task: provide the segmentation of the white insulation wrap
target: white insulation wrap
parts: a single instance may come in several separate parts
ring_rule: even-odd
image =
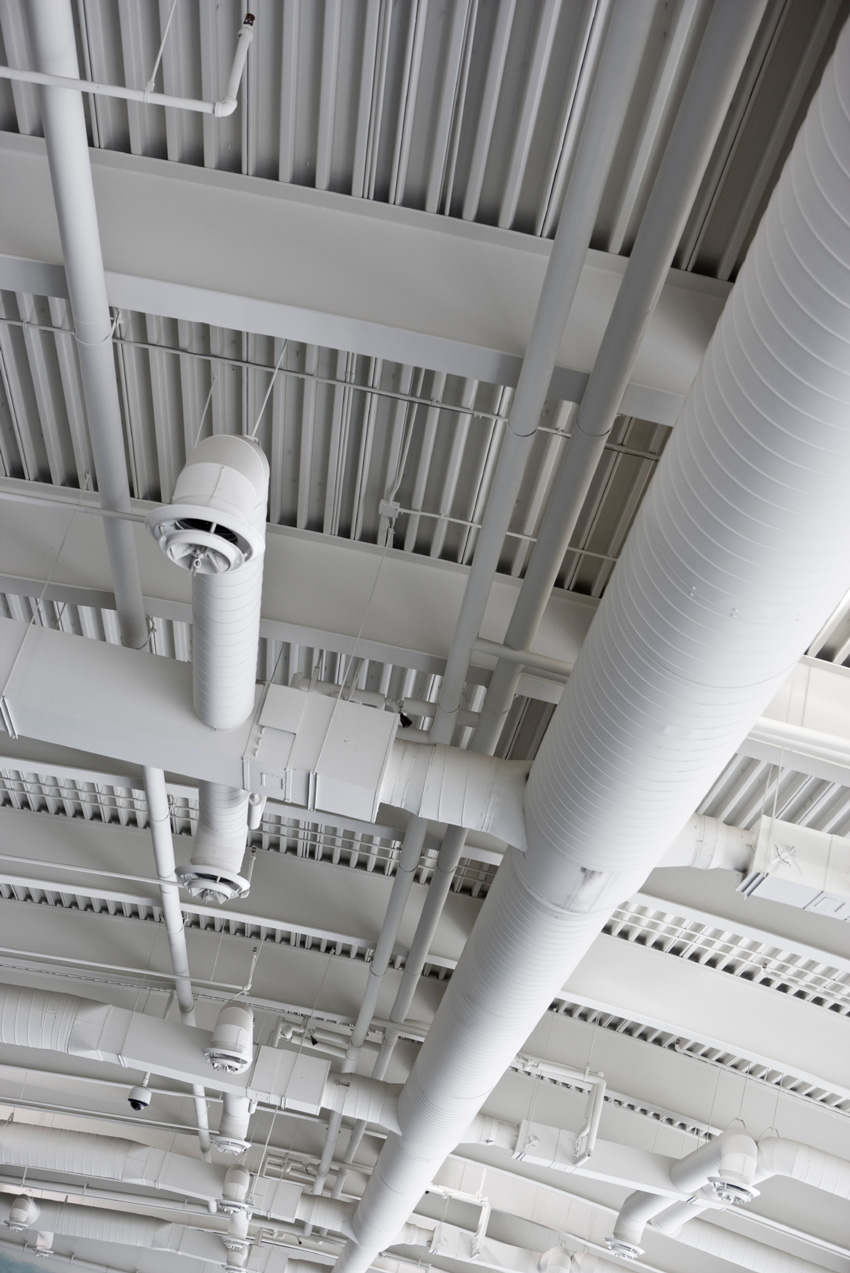
[[[7,1166],[70,1174],[89,1179],[106,1179],[166,1190],[207,1201],[216,1201],[223,1195],[223,1170],[208,1163],[129,1140],[52,1127],[8,1121],[0,1125],[0,1162]]]
[[[707,1222],[695,1219],[681,1229],[677,1236],[677,1240],[726,1262],[733,1267],[750,1270],[754,1273],[822,1273],[823,1266],[814,1264]]]
[[[109,1010],[108,1006],[71,995],[14,986],[0,987],[0,1043],[81,1055],[96,1047]]]
[[[527,852],[508,851],[398,1103],[401,1136],[389,1136],[352,1222],[356,1238],[341,1255],[338,1273],[362,1273],[393,1236],[617,904],[637,891],[840,598],[850,580],[850,192],[850,32],[845,27],[742,269],[529,775],[525,801]]]
[[[431,745],[395,740],[379,795],[382,802],[411,812],[425,819],[489,833],[518,848],[525,848],[523,801],[529,766],[526,762],[511,762],[443,745]]]
[[[806,1145],[778,1137],[767,1137],[758,1143],[758,1163],[756,1177],[759,1181],[777,1175],[793,1179],[845,1199],[850,1199],[850,1161]]]
[[[194,1259],[220,1264],[225,1251],[218,1237],[209,1233],[145,1216],[140,1216],[115,1210],[51,1201],[39,1198],[38,1203],[39,1212],[36,1222],[39,1232],[130,1246],[135,1248],[173,1251]],[[14,1198],[0,1196],[0,1224],[7,1221],[15,1202]]]
[[[700,815],[694,815],[673,842],[658,865],[665,868],[681,866],[688,866],[700,869],[720,869],[733,870],[743,874],[751,869],[756,848],[757,830],[750,831],[725,824],[718,819]]]

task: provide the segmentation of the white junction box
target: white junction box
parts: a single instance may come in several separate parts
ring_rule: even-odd
[[[757,896],[845,921],[850,921],[850,846],[844,838],[763,816],[760,824],[756,850],[751,870],[738,889],[749,896]]]
[[[243,758],[244,788],[313,809],[342,814],[366,821],[376,820],[380,790],[399,722],[395,714],[323,694],[270,684]]]

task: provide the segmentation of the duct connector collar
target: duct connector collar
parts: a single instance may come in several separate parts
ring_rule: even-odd
[[[250,880],[242,871],[247,835],[248,793],[239,789],[210,783],[201,783],[198,827],[189,864],[178,866],[176,873],[182,886],[201,902],[219,905],[247,895],[250,889]]]
[[[218,1210],[224,1214],[231,1215],[244,1212],[249,1215],[251,1209],[248,1200],[251,1181],[251,1176],[247,1169],[240,1165],[234,1165],[227,1169],[224,1180],[222,1195],[218,1202]]]
[[[251,1010],[244,1004],[232,1001],[220,1009],[209,1047],[204,1049],[204,1055],[213,1069],[230,1073],[241,1073],[248,1069],[253,1059],[253,1016]]]
[[[204,439],[194,449],[177,479],[171,504],[154,509],[145,520],[148,529],[170,561],[196,575],[219,575],[237,570],[251,561],[263,557],[265,546],[264,529],[268,484],[268,463],[258,444],[245,437],[221,435]]]
[[[13,1199],[6,1225],[12,1232],[21,1232],[31,1227],[39,1217],[40,1209],[33,1199],[26,1195],[21,1195]]]
[[[644,1248],[640,1246],[637,1242],[630,1242],[624,1238],[612,1237],[605,1237],[605,1245],[612,1254],[619,1259],[631,1261],[637,1259],[644,1254]]]
[[[739,1136],[727,1134],[725,1147],[718,1172],[708,1177],[706,1187],[714,1199],[726,1206],[746,1205],[760,1195],[754,1185],[757,1163],[755,1147],[750,1137],[744,1134]]]
[[[227,1155],[238,1155],[250,1148],[251,1141],[247,1138],[251,1108],[248,1098],[224,1092],[222,1096],[223,1107],[218,1131],[212,1135],[212,1141],[216,1149]]]

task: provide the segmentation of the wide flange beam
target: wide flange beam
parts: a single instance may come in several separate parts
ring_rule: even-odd
[[[314,190],[144,157],[94,149],[91,154],[110,303],[122,308],[331,347],[505,385],[516,383],[552,244],[532,236]],[[673,425],[728,294],[729,284],[672,270],[622,402],[623,413]],[[63,295],[64,276],[56,267],[61,259],[43,140],[5,133],[0,140],[0,185],[17,193],[0,212],[0,288],[33,294]],[[551,386],[551,395],[576,402],[581,397],[623,276],[626,259],[590,251]]]

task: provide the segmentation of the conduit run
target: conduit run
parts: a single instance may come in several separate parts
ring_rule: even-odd
[[[365,1273],[375,1255],[392,1241],[427,1185],[613,910],[640,887],[847,587],[850,523],[846,489],[850,466],[850,183],[850,30],[846,28],[794,146],[563,695],[530,773],[526,797],[527,852],[508,851],[398,1103],[401,1134],[389,1136],[352,1222],[355,1235],[337,1265],[341,1273]]]

